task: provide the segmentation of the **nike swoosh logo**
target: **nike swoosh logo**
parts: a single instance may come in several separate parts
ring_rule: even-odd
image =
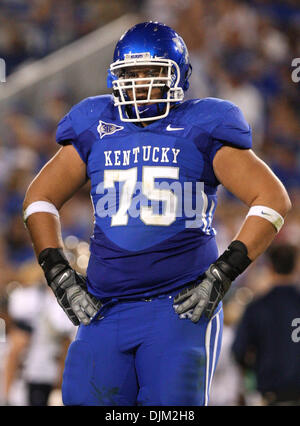
[[[172,125],[169,124],[166,129],[168,131],[173,131],[184,130],[184,128],[175,128],[170,126]]]
[[[62,280],[66,277],[68,278],[69,274],[69,272],[65,272],[60,278],[58,282],[58,284],[60,284]]]
[[[266,215],[272,216],[271,215],[263,211],[261,211],[261,214]]]
[[[214,272],[221,281],[222,281],[222,279],[219,273],[215,268],[214,271]]]

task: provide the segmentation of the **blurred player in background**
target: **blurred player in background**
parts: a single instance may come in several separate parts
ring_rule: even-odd
[[[242,368],[254,370],[256,378],[256,385],[263,398],[263,403],[267,405],[300,405],[300,347],[292,335],[294,327],[300,323],[294,321],[300,317],[299,255],[298,248],[289,244],[279,244],[271,247],[267,252],[272,288],[264,295],[251,302],[247,307],[238,326],[233,345],[233,352],[236,360]]]
[[[8,338],[8,346],[4,368],[4,398],[7,405],[45,406],[49,404],[49,398],[53,391],[61,388],[62,375],[65,357],[69,346],[74,337],[76,328],[72,325],[58,305],[55,299],[45,286],[39,270],[36,270],[36,265],[29,264],[23,267],[19,274],[22,284],[11,292],[8,302],[8,312],[12,321]],[[59,398],[55,402],[59,404]]]
[[[242,313],[242,305],[236,302],[235,298],[231,297],[223,303],[224,319],[222,341],[222,348],[214,376],[211,388],[209,406],[234,406],[245,405],[243,391],[244,386],[243,379],[243,375],[240,370],[239,366],[236,362],[232,353],[232,345],[235,334],[236,325]]]
[[[73,323],[80,326],[77,335],[68,352],[63,383],[63,401],[67,405],[207,405],[212,377],[220,352],[222,329],[222,299],[235,279],[266,249],[282,226],[291,203],[282,184],[271,171],[251,150],[251,130],[239,108],[230,102],[213,98],[183,101],[191,73],[188,51],[182,38],[171,28],[155,22],[146,22],[133,27],[123,35],[117,44],[108,77],[114,95],[94,96],[79,103],[60,121],[57,132],[57,141],[62,147],[30,185],[24,203],[24,217],[41,267],[60,304]],[[91,243],[91,254],[86,279],[71,268],[63,252],[58,210],[90,179],[95,216],[95,228]],[[219,257],[212,222],[217,202],[216,190],[220,183],[250,208],[241,228],[226,251]]]

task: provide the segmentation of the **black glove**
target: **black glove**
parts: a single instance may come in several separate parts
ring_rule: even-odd
[[[248,253],[246,246],[240,241],[233,241],[225,252],[209,268],[205,273],[204,277],[198,280],[190,286],[181,291],[174,299],[174,307],[177,314],[183,314],[192,309],[193,309],[191,318],[192,322],[198,322],[203,312],[209,320],[210,319],[219,303],[224,297],[226,293],[229,289],[233,280],[247,268],[251,262],[247,255]]]
[[[85,278],[74,270],[72,269],[64,255],[63,250],[58,248],[47,248],[40,253],[38,260],[44,271],[47,282],[53,291],[60,305],[74,325],[78,325],[82,323],[87,326],[101,307],[102,305],[99,299],[88,293]]]

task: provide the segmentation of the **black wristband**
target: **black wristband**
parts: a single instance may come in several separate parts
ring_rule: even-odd
[[[232,281],[236,279],[251,263],[251,261],[248,256],[248,251],[246,245],[240,241],[234,240],[229,246],[225,252],[219,257],[215,263],[225,275],[229,277]]]
[[[40,253],[38,257],[38,261],[44,272],[49,286],[51,282],[55,277],[57,275],[65,269],[70,267],[68,260],[65,256],[62,248],[46,248]]]

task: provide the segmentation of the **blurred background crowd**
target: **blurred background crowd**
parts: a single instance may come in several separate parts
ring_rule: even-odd
[[[240,107],[253,130],[253,149],[272,169],[286,186],[293,203],[293,208],[274,244],[300,245],[300,85],[292,80],[292,60],[300,56],[300,9],[298,0],[273,1],[269,0],[115,0],[108,2],[100,0],[2,0],[0,4],[0,57],[6,60],[7,81],[19,69],[82,37],[128,12],[137,14],[136,21],[157,20],[174,27],[184,39],[189,49],[193,71],[188,98],[214,96],[231,100]],[[6,339],[0,336],[1,369],[10,370],[10,376],[2,375],[0,402],[25,405],[28,401],[24,396],[24,371],[31,370],[24,354],[35,350],[31,348],[39,327],[31,322],[47,298],[40,286],[43,280],[21,217],[23,198],[29,183],[45,163],[59,148],[54,142],[57,123],[78,99],[76,91],[70,90],[67,79],[62,86],[46,88],[44,107],[34,115],[29,104],[21,98],[5,109],[0,134],[0,315],[6,325]],[[234,287],[228,298],[229,313],[227,317],[229,334],[224,337],[224,356],[228,355],[226,373],[216,375],[215,395],[212,384],[212,404],[260,404],[261,400],[256,391],[255,379],[250,371],[243,375],[230,354],[234,331],[246,307],[253,299],[269,291],[272,281],[267,256],[262,256],[242,277]],[[61,213],[63,238],[71,260],[77,269],[84,271],[88,261],[88,245],[93,223],[88,184],[64,206]],[[240,226],[247,209],[230,194],[220,188],[219,194],[220,200],[214,221],[220,252],[226,247]],[[51,309],[45,322],[49,340],[55,341],[57,346],[52,355],[58,361],[64,352],[64,338],[72,339],[74,329],[55,323]],[[54,372],[40,382],[59,388],[59,379]],[[21,394],[12,390],[20,378],[23,385]],[[39,382],[34,374],[26,382]],[[27,292],[23,298],[18,294],[21,290]],[[243,390],[245,398],[241,403],[240,395]],[[95,81],[95,95],[99,93]]]

